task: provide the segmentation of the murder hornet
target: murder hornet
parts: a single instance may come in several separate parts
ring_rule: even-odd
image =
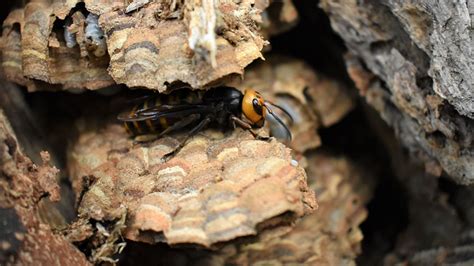
[[[233,87],[216,87],[204,92],[185,89],[176,90],[168,94],[159,94],[147,97],[143,102],[137,105],[130,111],[122,113],[117,118],[123,122],[127,131],[139,141],[148,141],[182,129],[189,128],[189,133],[176,150],[183,146],[189,137],[195,134],[210,124],[214,124],[221,127],[238,126],[249,131],[256,139],[268,139],[257,134],[253,129],[263,127],[267,116],[271,116],[280,129],[279,135],[287,140],[291,140],[291,133],[285,124],[272,109],[272,107],[278,108],[292,120],[291,115],[285,110],[279,106],[263,99],[259,92],[249,88],[243,93]]]

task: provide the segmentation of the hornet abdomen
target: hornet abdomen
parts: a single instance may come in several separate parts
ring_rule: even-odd
[[[139,104],[134,106],[130,112],[126,116],[133,117],[137,112],[155,107],[156,110],[166,110],[167,106],[171,106],[197,104],[202,102],[200,92],[192,91],[186,91],[179,91],[169,94],[158,94],[154,96],[150,96],[146,100]],[[169,116],[162,116],[155,118],[124,122],[124,126],[126,130],[130,135],[135,136],[150,134],[159,134],[179,121],[183,118],[180,116],[167,115]]]

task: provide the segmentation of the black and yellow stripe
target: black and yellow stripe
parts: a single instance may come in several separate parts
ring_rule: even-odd
[[[184,91],[182,92],[178,91],[178,92],[166,95],[167,94],[161,94],[154,97],[151,97],[142,103],[138,105],[134,106],[130,113],[131,117],[138,110],[146,109],[152,106],[156,106],[158,107],[164,104],[172,105],[193,104],[200,102],[202,96],[200,92],[188,91]],[[161,132],[175,123],[180,120],[180,118],[172,117],[160,117],[156,119],[149,119],[142,121],[124,122],[124,126],[127,132],[131,135],[136,136],[146,134],[160,133]]]

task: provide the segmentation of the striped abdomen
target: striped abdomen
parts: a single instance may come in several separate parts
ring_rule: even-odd
[[[132,115],[138,111],[136,110],[144,110],[153,107],[159,107],[164,104],[169,105],[196,104],[201,102],[201,93],[192,91],[177,91],[168,95],[162,94],[152,97],[150,97],[142,103],[134,106],[130,113]],[[124,126],[128,133],[134,136],[157,133],[158,134],[183,118],[179,117],[163,116],[158,118],[139,121],[128,122],[124,122]]]

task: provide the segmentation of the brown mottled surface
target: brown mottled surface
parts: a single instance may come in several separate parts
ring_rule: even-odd
[[[22,67],[21,32],[20,23],[24,20],[23,16],[24,14],[23,10],[17,9],[11,12],[7,18],[3,21],[2,42],[2,74],[9,80],[17,83],[21,85],[27,85],[28,80],[23,76]]]
[[[293,27],[298,23],[298,12],[295,7],[291,0],[272,1],[262,0],[255,1],[255,6],[260,9],[263,10],[262,15],[261,28],[262,26],[262,32],[266,39],[274,35],[280,34],[287,31]],[[268,8],[265,8],[268,4]]]
[[[174,265],[355,265],[355,259],[361,252],[362,235],[359,226],[367,218],[367,211],[364,206],[372,196],[373,178],[357,167],[348,159],[324,153],[309,154],[308,163],[308,182],[317,195],[322,197],[317,211],[305,216],[294,223],[286,226],[265,230],[255,237],[238,242],[230,242],[210,251],[175,247],[169,247],[162,245],[147,245],[135,243],[131,243],[122,261],[123,265],[140,264],[146,263],[146,259],[151,259],[159,264]]]
[[[2,241],[0,251],[0,264],[6,262],[21,265],[29,265],[33,263],[41,265],[90,265],[83,253],[59,235],[53,233],[48,225],[42,223],[39,217],[39,200],[46,196],[53,200],[59,200],[59,187],[56,183],[55,177],[58,171],[55,167],[49,166],[49,155],[46,151],[41,154],[43,165],[39,166],[34,164],[28,157],[23,154],[9,123],[0,109],[0,167],[1,171],[0,178],[0,205],[3,215],[1,234],[6,236]]]
[[[85,8],[72,9],[78,7],[79,0],[58,1],[31,1],[22,9],[14,10],[4,22],[2,34],[3,38],[2,65],[8,79],[27,86],[30,91],[75,88],[97,89],[118,83],[123,83],[130,87],[141,87],[164,91],[168,85],[177,82],[186,83],[195,88],[205,87],[228,75],[243,74],[243,68],[256,59],[262,57],[261,51],[266,43],[258,26],[266,21],[270,28],[274,20],[283,25],[291,25],[296,19],[297,15],[290,3],[285,3],[283,9],[271,12],[283,15],[272,19],[267,14],[263,20],[261,14],[270,4],[266,1],[262,1],[255,5],[251,1],[233,2],[218,2],[206,0],[186,1],[153,1],[125,14],[127,4],[122,1],[105,1],[93,0],[85,1]],[[105,56],[95,56],[93,52],[85,49],[84,27],[86,11],[99,15],[99,24],[105,34],[108,52]],[[72,18],[72,24],[68,29],[76,34],[78,45],[72,48],[68,48],[63,37],[65,18]],[[51,87],[45,86],[44,82],[58,85]],[[264,27],[263,31],[275,31],[267,29]]]
[[[28,4],[24,9],[17,9],[11,12],[7,19],[3,23],[3,30],[2,69],[8,80],[27,86],[30,91],[39,90],[49,90],[61,88],[57,86],[47,86],[44,82],[61,85],[65,88],[84,88],[95,89],[105,87],[115,83],[106,71],[109,59],[107,55],[99,58],[84,53],[79,46],[72,48],[67,48],[64,41],[57,36],[63,34],[58,29],[53,33],[53,24],[56,18],[51,19],[50,14],[54,11],[48,4],[37,2]],[[76,15],[74,22],[81,25],[80,30],[84,30],[84,17],[80,22]],[[82,49],[81,35],[78,33],[78,41]]]
[[[283,222],[288,222],[313,211],[316,206],[314,193],[307,188],[305,171],[300,167],[294,165],[289,149],[274,140],[270,142],[256,140],[247,132],[236,130],[229,136],[222,138],[222,134],[208,130],[192,138],[179,153],[167,162],[162,163],[162,156],[171,150],[177,142],[176,138],[166,137],[147,144],[133,144],[121,126],[111,125],[98,132],[86,132],[81,135],[71,152],[69,163],[76,193],[85,190],[79,209],[79,216],[100,221],[116,220],[122,213],[122,205],[127,209],[127,227],[123,235],[128,239],[150,243],[163,242],[171,244],[198,244],[208,247],[214,244],[245,236],[255,235],[267,226],[276,226]],[[92,184],[87,187],[80,187],[85,176],[92,179]],[[270,219],[273,223],[267,224]]]
[[[310,186],[318,196],[318,210],[298,221],[294,227],[285,232],[271,231],[258,242],[242,246],[237,254],[231,258],[229,262],[246,265],[281,263],[285,264],[298,263],[306,265],[355,265],[355,259],[361,251],[361,243],[363,236],[359,226],[367,218],[367,211],[365,205],[371,197],[373,180],[362,171],[354,166],[349,160],[344,158],[322,153],[316,153],[308,157],[307,173]]]

